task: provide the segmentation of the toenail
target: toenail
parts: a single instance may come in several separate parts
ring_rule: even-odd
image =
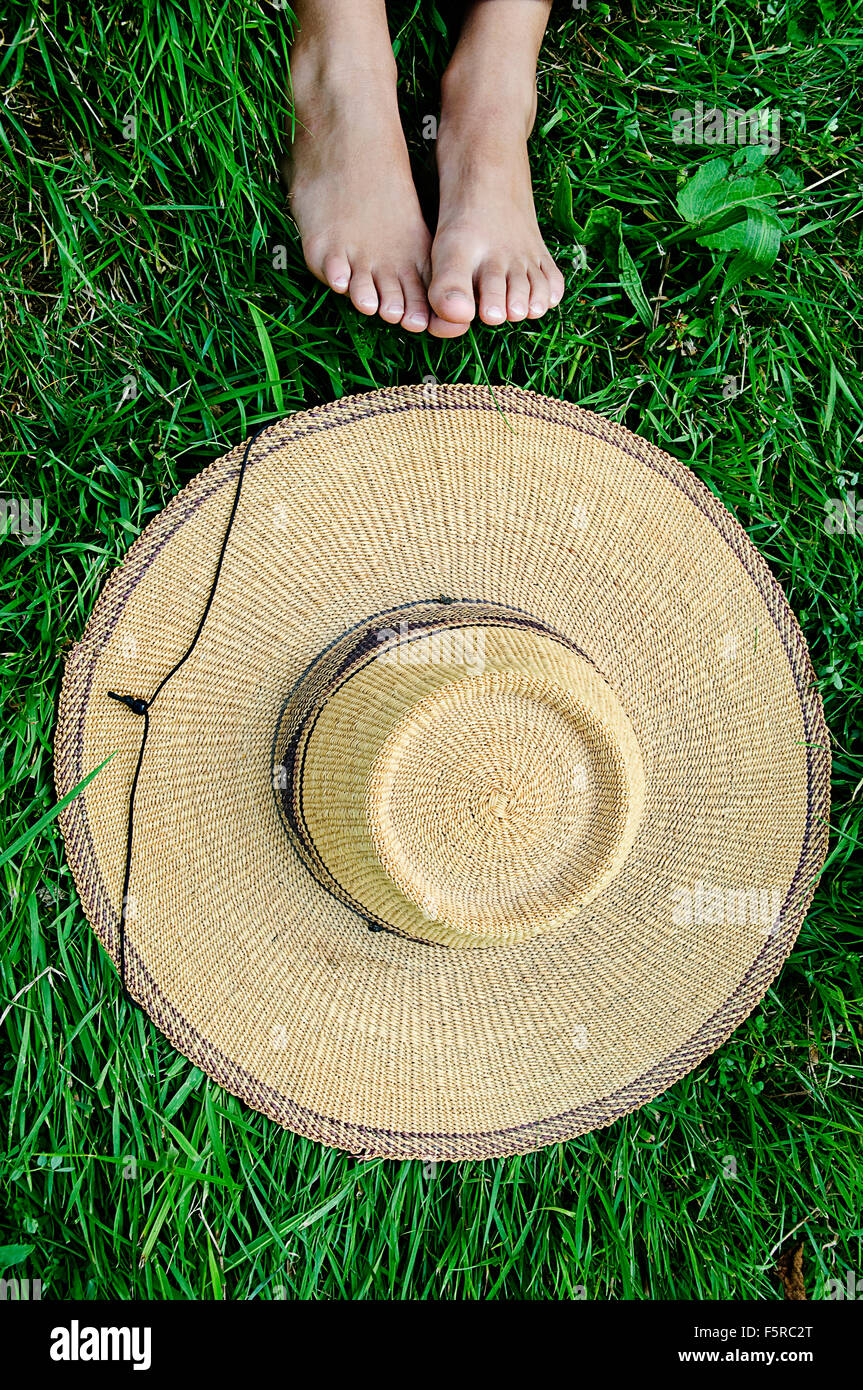
[[[486,317],[501,320],[504,316],[504,311],[498,306],[488,306],[486,313]]]
[[[537,314],[541,314],[543,311],[543,307],[541,303],[536,302],[532,302],[530,306],[530,312]]]
[[[410,313],[407,317],[408,322],[420,325],[425,324],[426,320],[426,315],[420,311]]]
[[[334,277],[332,284],[336,288],[346,288],[350,278],[346,275]]]
[[[512,305],[512,310],[513,314],[523,314],[525,311],[524,304],[520,301],[514,301]]]

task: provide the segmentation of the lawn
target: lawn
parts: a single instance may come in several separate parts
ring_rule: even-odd
[[[863,2],[738,0],[732,8],[699,0],[555,6],[540,64],[538,120],[531,148],[541,227],[568,280],[562,308],[539,322],[476,331],[446,345],[365,320],[309,277],[274,169],[289,109],[285,85],[291,10],[255,0],[74,4],[45,0],[5,19],[0,69],[3,494],[40,502],[40,527],[2,540],[3,893],[0,996],[3,1136],[0,1274],[41,1279],[43,1298],[264,1299],[280,1298],[779,1299],[778,1259],[800,1249],[807,1297],[823,1298],[830,1279],[863,1278],[861,1171],[863,1096],[861,653],[863,206]],[[764,1001],[728,1044],[657,1101],[607,1129],[524,1158],[457,1166],[364,1162],[293,1136],[229,1096],[168,1046],[146,1017],[122,1004],[117,977],[82,916],[55,822],[36,825],[53,806],[52,737],[64,653],[79,637],[102,583],[149,520],[190,477],[264,421],[350,393],[427,378],[512,383],[587,406],[654,440],[693,469],[738,518],[785,588],[809,641],[835,746],[829,862],[794,952]],[[733,177],[761,179],[754,256],[742,265],[733,240],[704,245],[690,175],[727,151],[673,141],[673,112],[765,106],[781,114],[781,148],[758,169],[737,163]],[[420,1],[391,7],[405,128],[432,216],[436,82],[455,33],[450,12]]]

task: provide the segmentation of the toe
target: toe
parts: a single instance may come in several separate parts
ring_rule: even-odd
[[[473,288],[472,265],[462,257],[456,258],[449,255],[445,247],[436,250],[433,246],[432,259],[432,275],[428,293],[428,301],[433,311],[442,319],[457,324],[468,324],[473,319],[476,309]]]
[[[443,339],[448,339],[463,336],[468,330],[471,324],[454,322],[442,318],[433,311],[429,315],[428,331],[431,336]]]
[[[335,291],[339,293],[345,293],[349,286],[351,275],[351,268],[346,255],[342,252],[330,252],[324,258],[322,266],[322,275],[327,284]]]
[[[385,321],[391,324],[396,324],[400,322],[405,310],[405,301],[401,285],[396,275],[390,272],[382,272],[375,275],[375,281],[378,297],[379,307],[378,312]]]
[[[530,269],[529,277],[530,281],[529,316],[532,320],[538,318],[545,314],[549,307],[550,301],[550,286],[547,277],[540,267],[536,265]]]
[[[552,307],[556,307],[562,300],[566,286],[564,278],[562,274],[555,263],[549,259],[548,262],[543,262],[543,269],[549,285],[549,302]]]
[[[349,293],[352,303],[357,310],[368,315],[374,314],[378,307],[378,294],[371,273],[366,269],[355,267],[351,276]]]
[[[479,312],[481,320],[488,325],[496,325],[502,323],[507,317],[507,280],[505,271],[497,264],[486,264],[481,268],[479,276]]]
[[[523,320],[527,316],[529,305],[531,301],[531,285],[526,272],[522,269],[512,268],[509,273],[507,280],[507,316],[509,320],[515,322]]]
[[[467,324],[473,319],[475,312],[475,302],[472,292],[464,288],[460,288],[451,284],[443,289],[438,288],[433,280],[429,290],[429,302],[438,315],[456,324]]]
[[[418,272],[407,272],[400,277],[404,302],[404,311],[401,321],[402,326],[409,332],[423,332],[429,325],[429,309],[425,287]]]

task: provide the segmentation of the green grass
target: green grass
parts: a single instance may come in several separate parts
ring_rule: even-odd
[[[3,1243],[14,1275],[42,1278],[44,1297],[221,1298],[321,1297],[543,1298],[779,1298],[775,1253],[802,1240],[809,1297],[850,1268],[863,1278],[861,1218],[861,729],[861,535],[826,532],[827,500],[863,489],[860,464],[863,162],[860,124],[863,5],[740,0],[732,8],[698,0],[556,6],[541,59],[539,116],[532,147],[540,222],[569,280],[561,310],[538,323],[477,332],[445,346],[363,320],[308,276],[276,179],[273,154],[289,114],[283,87],[291,15],[251,0],[145,0],[144,16],[115,0],[71,8],[49,0],[5,22],[0,72],[3,480],[6,493],[42,498],[45,522],[38,546],[2,541],[3,831],[12,845],[53,807],[51,739],[64,650],[79,637],[101,584],[145,524],[194,473],[262,421],[355,391],[420,380],[508,381],[582,403],[652,438],[692,467],[738,517],[783,584],[809,640],[835,744],[831,855],[794,953],[763,1004],[723,1049],[658,1101],[606,1130],[522,1159],[439,1168],[356,1160],[289,1135],[232,1099],[172,1050],[145,1018],[120,1004],[117,978],[83,919],[54,822],[37,829],[5,861],[1,948]],[[700,100],[723,107],[767,101],[782,111],[783,148],[768,165],[781,183],[782,244],[771,271],[723,291],[724,257],[693,240],[675,207],[680,179],[716,151],[674,146],[669,115]],[[404,117],[420,183],[429,188],[434,148],[421,137],[452,36],[432,3],[394,7]],[[622,234],[657,322],[643,324],[608,258],[593,248],[585,272],[570,269],[576,250],[564,207],[571,186],[573,224],[605,204],[622,212]],[[286,247],[287,269],[274,269],[273,246]],[[740,394],[723,396],[725,377],[737,377]]]

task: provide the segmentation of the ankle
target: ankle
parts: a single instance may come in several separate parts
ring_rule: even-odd
[[[535,71],[526,64],[514,63],[503,72],[490,72],[481,65],[476,67],[470,60],[470,55],[460,55],[457,51],[444,74],[441,83],[442,102],[439,138],[452,134],[459,138],[489,137],[509,141],[514,137],[527,141],[535,121],[537,101]]]
[[[340,101],[350,95],[355,100],[366,91],[395,97],[397,73],[395,58],[390,43],[370,43],[365,35],[356,44],[342,36],[333,40],[329,33],[323,35],[316,32],[305,34],[301,31],[291,48],[290,57],[290,80],[293,93],[302,92],[306,98],[336,99]]]

